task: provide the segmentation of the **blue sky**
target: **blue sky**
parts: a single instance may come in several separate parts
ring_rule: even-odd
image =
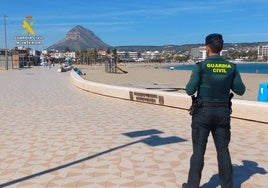
[[[22,26],[22,22],[28,15],[32,16],[34,23],[32,27],[37,35],[43,37],[43,44],[40,48],[47,47],[64,38],[67,32],[78,24],[92,31],[103,41],[111,46],[130,45],[166,45],[173,44],[177,45],[197,43],[204,43],[204,39],[207,34],[217,32],[223,34],[225,42],[237,43],[238,42],[259,42],[268,41],[268,0],[207,0],[203,1],[199,0],[100,0],[49,0],[45,1],[27,0],[20,1],[10,0],[1,3],[0,10],[0,16],[2,16],[0,23],[0,48],[4,48],[5,44],[4,39],[4,15],[8,16],[6,24],[8,44],[8,48],[13,48],[15,45],[14,37],[17,36],[25,35],[25,30]]]

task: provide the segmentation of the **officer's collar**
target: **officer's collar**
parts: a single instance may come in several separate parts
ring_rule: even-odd
[[[218,55],[210,55],[212,56],[208,56],[207,59],[215,59],[222,58],[222,56]]]

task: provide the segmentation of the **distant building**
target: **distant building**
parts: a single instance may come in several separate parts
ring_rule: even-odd
[[[99,56],[106,56],[107,55],[107,51],[105,50],[98,50],[97,53]]]
[[[135,61],[139,59],[141,56],[142,55],[138,52],[130,52],[132,51],[128,52],[129,58],[135,60]]]
[[[190,54],[193,60],[198,61],[202,61],[206,59],[207,57],[206,51],[206,47],[204,46],[203,46],[196,48],[192,48]],[[228,54],[228,50],[222,50],[220,53],[220,55],[224,56],[224,55]]]
[[[128,52],[124,51],[117,51],[117,54],[119,58],[123,61],[129,61],[129,56]]]
[[[258,49],[258,59],[264,59],[264,57],[267,58],[268,56],[268,45],[264,45],[266,46],[259,46]]]
[[[117,54],[120,59],[124,61],[138,61],[139,58],[141,58],[141,54],[140,52],[128,51],[117,51]]]
[[[76,56],[75,52],[69,52],[53,51],[52,53],[52,51],[48,53],[47,51],[43,50],[42,53],[42,55],[46,56],[50,56],[52,58],[57,60],[58,61],[60,59],[66,59],[64,58],[70,59],[74,61],[76,60]]]
[[[224,56],[228,54],[228,50],[222,50],[220,54],[220,55]]]
[[[196,48],[192,48],[190,52],[190,54],[193,60],[197,61],[201,61],[205,59],[206,57],[206,50],[205,46],[203,46]]]
[[[146,60],[146,61],[150,60],[155,61],[160,59],[161,55],[162,54],[158,51],[146,51],[145,53],[144,51],[141,55],[142,59]]]

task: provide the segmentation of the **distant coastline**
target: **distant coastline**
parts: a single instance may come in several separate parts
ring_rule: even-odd
[[[240,73],[260,74],[268,74],[268,63],[266,62],[245,62],[239,61],[241,62],[233,62],[237,65],[237,69],[238,67]],[[188,70],[188,71],[192,70],[195,64],[191,64],[193,63],[189,64],[185,64],[169,66],[164,66],[164,69],[181,70]]]

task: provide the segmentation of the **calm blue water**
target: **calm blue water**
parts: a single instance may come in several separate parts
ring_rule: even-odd
[[[255,73],[264,74],[268,74],[268,63],[240,63],[236,64],[238,69],[240,73]],[[174,70],[192,70],[195,65],[191,64],[186,64],[188,65],[176,65],[171,67],[174,67]],[[166,69],[170,69],[171,66],[167,66]]]

